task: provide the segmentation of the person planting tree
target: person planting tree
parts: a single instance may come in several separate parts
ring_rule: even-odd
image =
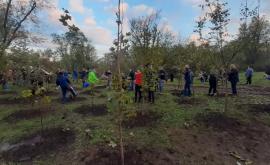
[[[62,101],[64,104],[67,100],[66,95],[68,91],[72,93],[71,94],[74,96],[72,97],[76,97],[77,95],[77,94],[74,89],[71,85],[70,81],[69,80],[66,76],[65,77],[63,72],[60,72],[59,75],[58,80],[57,78],[56,84],[60,86],[62,91]]]

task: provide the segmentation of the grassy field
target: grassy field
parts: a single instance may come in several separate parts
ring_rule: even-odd
[[[222,94],[216,97],[207,97],[207,84],[203,85],[196,79],[194,87],[195,95],[189,98],[180,97],[176,83],[166,83],[166,92],[157,95],[156,103],[152,105],[145,102],[140,104],[130,103],[124,117],[123,126],[126,164],[130,165],[137,164],[150,164],[219,165],[243,164],[267,165],[270,161],[269,141],[270,135],[270,81],[263,80],[263,73],[259,73],[254,76],[253,86],[245,86],[244,74],[241,74],[241,80],[239,88],[239,96],[235,97],[228,96],[228,109],[224,111],[225,98]],[[57,91],[51,91],[50,96],[52,100],[51,105],[42,105],[40,101],[34,103],[20,99],[20,88],[15,88],[13,93],[0,92],[0,140],[1,164],[62,164],[120,164],[119,151],[117,116],[111,102],[107,100],[113,94],[102,86],[95,89],[94,96],[89,96],[89,90],[78,89],[80,93],[79,97],[70,103],[62,104],[59,100],[59,95]],[[132,98],[132,92],[126,94]],[[43,126],[42,130],[41,115]]]

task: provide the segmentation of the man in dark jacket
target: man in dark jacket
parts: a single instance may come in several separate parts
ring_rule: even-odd
[[[184,96],[191,96],[191,91],[192,77],[189,65],[186,65],[185,67],[184,78],[185,82],[184,91]]]
[[[208,95],[211,96],[212,96],[216,95],[217,91],[217,85],[218,79],[217,81],[217,76],[214,70],[212,71],[211,72],[209,78],[209,91]]]
[[[133,69],[130,69],[129,76],[130,83],[129,86],[129,90],[132,91],[134,90],[135,86],[134,82],[135,80],[135,73]]]
[[[237,84],[239,81],[239,74],[237,69],[235,65],[233,63],[230,67],[230,71],[228,75],[228,81],[232,82],[231,83],[232,94],[235,95],[237,95]]]
[[[166,73],[162,68],[159,72],[159,92],[162,93],[164,88],[164,84],[166,80]]]

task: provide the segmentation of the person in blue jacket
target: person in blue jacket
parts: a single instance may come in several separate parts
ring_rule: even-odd
[[[246,81],[246,85],[251,85],[252,83],[252,79],[254,71],[253,68],[252,69],[249,65],[248,67],[245,74],[247,82]]]
[[[192,79],[192,75],[189,65],[187,65],[185,66],[184,77],[185,82],[184,91],[184,96],[191,96],[191,89]]]
[[[66,95],[68,91],[72,93],[71,94],[74,96],[72,97],[76,97],[77,95],[77,94],[74,89],[71,85],[69,79],[65,76],[63,72],[59,72],[57,78],[56,84],[61,87],[62,93],[62,101],[65,102],[67,101]]]

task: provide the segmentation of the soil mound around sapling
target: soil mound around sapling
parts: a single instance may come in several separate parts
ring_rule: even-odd
[[[8,146],[1,154],[4,160],[13,162],[30,161],[37,156],[57,151],[69,144],[75,141],[75,134],[70,130],[65,130],[62,128],[52,128],[50,129],[46,129],[42,131],[44,132],[39,131],[36,133],[28,137],[24,138],[17,143]]]
[[[75,97],[73,98],[67,97],[67,101],[64,103],[68,103],[81,102],[85,101],[88,99],[86,97],[82,97],[78,96],[80,97]],[[53,103],[54,102],[62,103],[62,99],[60,98],[56,98],[58,99],[53,99]]]
[[[172,153],[168,151],[164,150],[146,149],[148,148],[139,149],[135,147],[130,146],[126,146],[125,149],[125,164],[130,165],[144,165],[142,164],[164,165],[166,164],[175,165],[179,164],[179,161],[177,161],[177,156],[176,156]],[[111,148],[100,147],[96,148],[92,148],[79,153],[80,161],[85,163],[87,165],[117,165],[121,164],[121,160],[120,153],[118,147],[114,148],[115,149]]]
[[[0,95],[16,95],[17,93],[18,92],[12,91],[0,91]]]
[[[58,92],[52,91],[49,91],[45,92],[45,95],[48,96],[60,96],[60,93]]]
[[[83,105],[78,108],[74,110],[74,112],[84,115],[100,116],[106,115],[108,113],[107,106],[104,104],[100,104],[102,105],[92,105],[94,106],[88,105]]]
[[[195,105],[206,104],[205,100],[199,98],[193,97],[181,97],[177,99],[176,102],[180,105]]]
[[[270,104],[247,104],[249,105],[244,105],[244,107],[246,107],[250,110],[248,111],[256,115],[257,114],[266,113],[270,114]]]
[[[81,94],[83,95],[96,96],[100,93],[101,93],[101,91],[94,89],[92,90],[87,90],[80,93]]]
[[[229,117],[222,113],[216,112],[212,112],[207,114],[202,113],[197,115],[195,118],[195,119],[197,122],[202,124],[208,128],[211,128],[215,130],[216,131],[231,131],[236,129],[240,127],[241,125],[241,124],[237,119]]]
[[[21,104],[25,105],[26,104],[30,104],[32,102],[31,99],[23,98],[10,97],[6,97],[4,98],[0,98],[0,104],[7,105]]]
[[[23,110],[17,111],[11,114],[2,120],[12,123],[10,122],[13,122],[23,120],[36,118],[42,116],[40,115],[44,116],[48,116],[47,115],[54,112],[54,110],[52,109],[46,109],[43,108],[39,109],[35,109]]]
[[[129,128],[140,127],[150,126],[157,122],[162,116],[161,114],[151,110],[139,110],[141,111],[137,111],[132,115],[127,115],[127,117],[125,117],[123,121],[123,125],[125,128]]]

